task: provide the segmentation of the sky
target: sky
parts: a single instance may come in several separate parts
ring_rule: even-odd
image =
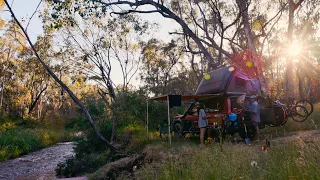
[[[40,1],[41,0],[14,0],[12,6],[12,8],[16,16],[19,20],[26,19],[27,17],[27,21],[23,23],[25,28],[27,24],[28,23],[29,19],[32,15]],[[41,19],[38,18],[39,14],[40,13],[36,13],[30,22],[30,24],[28,28],[28,34],[29,36],[32,40],[32,42],[35,42],[38,35],[43,33],[42,28],[42,23]],[[0,15],[6,20],[10,20],[11,18],[9,14],[9,12],[4,12]],[[9,0],[8,1],[11,5],[12,1],[13,0]]]
[[[179,28],[178,24],[172,20],[164,18],[159,14],[153,14],[148,14],[147,16],[143,16],[143,19],[153,22],[157,22],[160,27],[157,32],[153,32],[153,37],[158,38],[168,43],[171,39],[171,36],[167,33]],[[26,19],[24,20],[23,25],[25,28],[28,22],[30,18],[35,11],[37,6],[41,0],[13,0],[12,8],[18,20]],[[42,25],[42,21],[39,17],[39,12],[41,9],[41,5],[40,8],[36,14],[32,18],[28,27],[28,35],[34,43],[39,35],[43,34]],[[123,83],[121,71],[119,64],[115,61],[113,64],[113,69],[111,73],[111,77],[116,85]],[[0,15],[6,20],[10,20],[9,12],[4,12]],[[136,78],[138,74],[136,76],[132,81],[132,86],[138,86],[140,82]],[[8,0],[11,5],[12,0]]]

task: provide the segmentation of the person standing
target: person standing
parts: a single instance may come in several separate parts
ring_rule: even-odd
[[[254,95],[250,97],[250,100],[252,104],[252,108],[248,110],[251,112],[251,118],[252,124],[255,129],[255,135],[252,140],[254,141],[259,140],[259,132],[260,116],[260,110],[259,105],[257,101],[257,97]]]
[[[206,129],[208,125],[208,117],[209,117],[211,116],[207,116],[205,112],[205,105],[202,103],[200,103],[197,111],[198,113],[198,126],[200,129],[200,139],[201,145],[204,145],[204,135],[206,131]]]

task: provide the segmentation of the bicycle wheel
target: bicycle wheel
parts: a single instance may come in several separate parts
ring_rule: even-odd
[[[177,134],[177,137],[182,138],[184,138],[183,128],[181,123],[179,122],[178,122],[174,124],[175,130]]]
[[[313,105],[310,101],[306,100],[301,100],[297,101],[296,105],[299,105],[305,107],[308,113],[308,117],[309,116],[313,113]]]
[[[291,117],[294,121],[299,122],[304,122],[308,117],[308,112],[306,108],[303,106],[297,105],[292,109],[291,113]]]

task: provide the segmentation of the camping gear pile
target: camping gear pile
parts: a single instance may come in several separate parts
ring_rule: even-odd
[[[197,111],[196,106],[196,102],[204,103],[206,107],[206,113],[211,116],[208,120],[209,126],[212,138],[223,138],[227,135],[233,135],[237,133],[244,139],[248,145],[255,133],[255,129],[252,125],[249,109],[252,108],[248,97],[255,95],[261,98],[261,92],[259,80],[251,78],[235,66],[228,66],[206,73],[200,83],[196,91],[195,95],[169,95],[152,98],[148,100],[167,101],[168,105],[168,132],[170,144],[171,147],[171,135],[170,133],[172,129],[176,132],[178,136],[185,138],[186,133],[199,133]],[[284,120],[288,117],[286,113],[288,108],[278,104],[267,101],[263,98],[258,99],[260,107],[260,118],[261,122],[258,128],[264,128],[266,124],[271,126],[271,127],[283,125]],[[170,108],[176,106],[181,106],[181,101],[188,101],[193,100],[188,110],[182,115],[175,116],[172,123],[170,115]],[[298,110],[290,112],[296,116],[300,116]],[[148,130],[148,114],[147,116],[147,132]],[[293,107],[301,107],[301,105],[296,105]],[[306,114],[309,115],[313,112],[311,111]],[[312,104],[311,105],[310,109],[313,109]]]

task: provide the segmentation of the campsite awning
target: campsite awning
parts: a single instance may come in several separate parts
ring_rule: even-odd
[[[222,95],[220,94],[204,94],[202,95],[166,95],[158,97],[150,98],[148,99],[147,104],[147,135],[148,133],[148,126],[149,122],[148,109],[148,102],[149,100],[162,101],[167,101],[168,105],[168,128],[169,140],[170,148],[171,146],[171,127],[170,112],[170,108],[174,106],[179,106],[181,105],[181,101],[185,101],[199,99],[203,99],[217,97]]]
[[[202,99],[215,97],[222,96],[219,94],[206,94],[204,95],[181,95],[181,101],[186,101],[196,99]],[[147,100],[163,101],[165,101],[169,99],[167,98],[171,95],[165,95],[163,96],[162,96],[150,98]]]

